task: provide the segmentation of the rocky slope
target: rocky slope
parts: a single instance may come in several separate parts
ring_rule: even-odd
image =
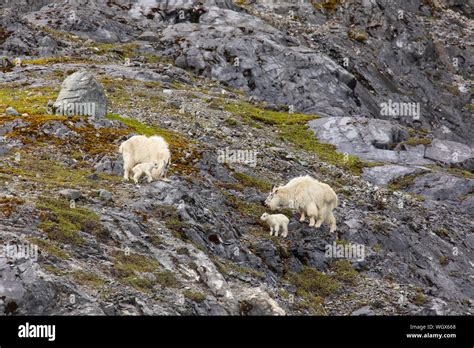
[[[38,258],[0,254],[0,314],[191,315],[297,315],[472,314],[474,226],[474,199],[472,97],[472,4],[437,1],[325,1],[295,5],[257,1],[207,1],[199,23],[175,23],[170,11],[186,8],[187,1],[14,1],[0,9],[0,47],[2,51],[0,79],[0,238],[4,246],[38,246]],[[338,222],[338,241],[325,225],[316,231],[288,210],[283,212],[291,217],[289,238],[270,237],[258,218],[266,210],[261,203],[273,185],[307,173],[333,186],[341,203],[334,213]],[[133,134],[162,135],[169,141],[173,156],[169,182],[160,181],[138,186],[121,181],[122,161],[117,152],[119,144]],[[67,116],[52,114],[59,100],[80,94],[97,96],[107,117]],[[327,257],[326,246],[363,245],[364,258],[350,259]],[[258,151],[256,163],[223,163],[220,156],[226,149]],[[420,114],[383,116],[380,105],[390,102],[419,104]],[[60,84],[77,70],[94,76],[74,91],[75,84]],[[101,100],[103,85],[108,105]]]

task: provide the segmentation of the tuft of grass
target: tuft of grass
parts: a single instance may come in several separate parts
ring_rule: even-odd
[[[23,64],[28,65],[40,65],[44,66],[57,64],[60,63],[86,63],[90,62],[90,61],[83,59],[76,58],[69,56],[64,56],[62,57],[54,57],[42,58],[27,60],[22,61]]]
[[[153,214],[162,221],[163,221],[166,227],[172,232],[174,236],[180,239],[184,240],[188,239],[186,237],[185,231],[188,226],[188,224],[180,219],[180,217],[175,207],[173,206],[159,205],[154,208]]]
[[[92,273],[83,271],[81,270],[76,270],[78,271],[74,271],[69,274],[77,283],[90,287],[94,288],[98,288],[104,285],[105,281],[96,275]]]
[[[441,238],[449,238],[449,232],[446,228],[442,227],[439,227],[433,232]]]
[[[70,254],[60,248],[60,246],[55,243],[54,242],[32,237],[27,239],[30,243],[37,245],[40,250],[44,251],[50,255],[54,256],[60,259],[65,260],[70,258]]]
[[[139,46],[135,43],[127,43],[118,45],[110,43],[101,43],[97,44],[93,44],[90,48],[98,55],[116,54],[122,58],[130,58],[136,55],[136,51]]]
[[[241,266],[231,261],[227,260],[225,262],[221,260],[216,257],[211,257],[219,272],[225,275],[232,275],[236,273],[245,275],[249,275],[254,277],[264,279],[264,274],[251,268]]]
[[[161,272],[156,272],[154,273],[157,279],[157,282],[164,287],[169,288],[178,288],[180,285],[179,281],[176,278],[173,272],[169,271],[163,271]]]
[[[80,43],[78,42],[83,42],[86,40],[71,34],[67,32],[56,30],[48,27],[36,26],[35,30],[42,31],[46,33],[50,36],[57,39],[62,40],[67,40],[73,42]]]
[[[424,145],[428,145],[431,144],[432,140],[433,139],[428,138],[410,137],[410,138],[403,142],[402,143],[402,144],[410,146]]]
[[[296,307],[298,308],[305,309],[309,310],[313,315],[324,315],[325,311],[323,306],[324,302],[324,298],[322,296],[314,295],[313,293],[303,290],[299,289],[296,294],[301,297],[301,301],[297,303]]]
[[[335,292],[339,289],[339,285],[338,281],[327,275],[312,268],[305,266],[301,272],[297,273],[288,273],[288,279],[292,284],[296,286],[296,295],[300,297],[301,299],[297,306],[301,308],[310,310],[312,314],[319,315],[325,314],[325,311],[323,307],[324,299],[327,296]]]
[[[108,239],[109,235],[108,231],[101,223],[99,218],[96,213],[82,207],[70,208],[70,204],[66,200],[41,197],[35,207],[40,210],[40,221],[39,228],[45,232],[51,240],[66,244],[81,245],[84,241],[79,235],[79,231],[81,231],[94,235],[100,240],[104,241]]]
[[[277,293],[278,293],[279,296],[287,300],[290,298],[290,295],[286,290],[282,289],[278,289]]]
[[[426,297],[423,293],[419,292],[412,298],[412,302],[416,305],[420,306],[426,303],[427,302],[427,298]]]
[[[267,192],[271,190],[272,186],[272,184],[265,180],[259,179],[242,172],[235,172],[233,175],[241,184],[247,187],[253,187],[257,189],[262,192]]]
[[[288,278],[292,284],[293,284],[299,289],[296,291],[303,291],[312,294],[316,296],[320,296],[324,297],[333,293],[338,290],[339,286],[338,282],[333,279],[329,276],[312,268],[308,267],[304,267],[302,271],[298,273],[290,273]]]
[[[248,202],[241,200],[234,196],[222,190],[223,195],[226,197],[226,203],[230,206],[238,210],[242,215],[253,218],[257,220],[265,212],[265,208],[261,205],[256,203]]]
[[[447,167],[447,172],[456,176],[462,177],[466,179],[474,179],[474,173],[460,168],[453,167],[449,167],[448,169]]]
[[[381,245],[378,243],[377,243],[372,247],[373,251],[377,253],[381,251],[382,249]]]
[[[447,256],[443,255],[439,257],[439,261],[440,265],[445,266],[449,263],[449,258]]]
[[[338,167],[345,169],[354,175],[360,175],[365,167],[373,166],[372,164],[361,160],[355,156],[338,153],[335,146],[331,144],[321,143],[317,140],[314,134],[307,125],[288,125],[279,127],[280,134],[283,139],[292,143],[298,147],[306,151],[315,153],[321,161],[332,164]]]
[[[423,173],[414,173],[416,174],[412,174],[400,177],[394,180],[388,184],[387,188],[391,191],[396,191],[404,189],[408,187],[413,184],[416,178],[422,174]]]
[[[203,302],[205,299],[205,295],[199,292],[191,291],[192,290],[187,290],[183,292],[184,297],[195,302]]]
[[[338,5],[340,4],[341,0],[322,0],[322,2],[317,2],[313,0],[312,3],[313,7],[319,10],[324,9],[330,12],[335,12],[337,8]]]
[[[240,116],[245,120],[251,119],[265,123],[270,125],[303,123],[313,119],[319,118],[319,116],[296,113],[282,112],[267,110],[258,107],[246,102],[241,101],[238,103],[234,103],[224,104],[224,110]],[[222,99],[214,102],[215,103],[222,103]]]
[[[136,132],[142,135],[149,136],[159,135],[166,139],[167,141],[171,141],[174,137],[179,135],[155,126],[147,125],[138,121],[138,120],[122,117],[116,114],[108,114],[106,117],[109,119],[119,121],[130,128],[131,128]]]
[[[353,285],[357,283],[359,273],[355,270],[354,270],[349,260],[337,260],[330,265],[330,269],[334,272],[333,278],[345,283]]]
[[[178,281],[172,272],[168,271],[160,271],[160,264],[155,260],[139,254],[131,253],[128,254],[122,251],[116,251],[112,253],[114,265],[113,275],[123,284],[129,285],[142,292],[151,292],[157,284],[170,288],[176,288],[180,286]],[[144,272],[153,275],[150,277],[144,276]]]
[[[364,31],[359,29],[355,29],[353,28],[349,30],[347,34],[350,39],[363,43],[367,40],[367,33]]]
[[[49,273],[51,273],[57,276],[63,276],[67,274],[68,273],[58,268],[51,265],[42,265],[42,269],[43,268]]]
[[[226,125],[230,127],[234,127],[238,125],[238,122],[233,118],[228,118],[224,121],[225,125]]]

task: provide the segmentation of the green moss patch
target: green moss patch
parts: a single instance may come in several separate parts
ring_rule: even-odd
[[[33,187],[40,192],[44,192],[61,188],[70,188],[74,189],[78,187],[85,189],[90,189],[107,188],[112,190],[115,184],[121,180],[118,176],[114,176],[101,173],[98,174],[98,180],[89,180],[87,177],[93,173],[93,168],[87,163],[83,166],[87,169],[77,168],[68,167],[61,163],[48,158],[49,154],[31,153],[20,151],[21,159],[18,163],[14,163],[10,166],[0,166],[0,174],[4,175],[6,181],[11,180],[11,177],[20,178],[20,184],[24,187]],[[38,147],[34,151],[40,152]]]
[[[40,223],[38,227],[46,233],[50,239],[62,243],[78,245],[83,244],[83,240],[79,235],[79,230],[96,236],[99,240],[104,241],[108,239],[109,233],[101,223],[97,214],[85,208],[81,207],[71,208],[69,202],[61,199],[53,199],[44,197],[40,197],[38,202],[36,208],[40,210]]]
[[[26,113],[31,115],[46,114],[48,102],[50,100],[56,100],[59,91],[59,87],[55,89],[48,87],[27,88],[23,86],[16,85],[0,84],[0,112],[5,111],[7,107],[12,107],[21,114]]]
[[[359,274],[356,270],[354,270],[349,260],[338,260],[331,263],[330,268],[334,273],[333,278],[339,281],[353,285],[355,285],[357,282]]]
[[[345,169],[355,175],[361,175],[363,168],[372,166],[370,163],[363,161],[356,157],[351,155],[338,153],[335,146],[331,144],[321,143],[317,140],[314,134],[307,125],[289,125],[279,127],[281,137],[285,140],[294,144],[298,147],[309,152],[315,153],[321,161],[329,163],[341,168]]]
[[[114,265],[113,275],[121,282],[124,284],[129,285],[142,292],[151,292],[156,285],[159,284],[164,287],[171,288],[176,288],[180,286],[180,284],[171,271],[160,271],[160,266],[157,261],[143,255],[132,253],[126,253],[122,251],[116,251],[112,253]]]
[[[203,302],[205,299],[205,295],[199,292],[191,291],[192,290],[188,290],[183,292],[183,295],[188,299],[195,302]]]
[[[188,224],[180,219],[178,212],[174,206],[159,205],[154,208],[153,215],[155,217],[164,223],[165,226],[172,232],[174,236],[180,239],[185,240],[187,239],[185,233]]]
[[[332,294],[338,290],[339,286],[338,282],[333,279],[329,276],[321,272],[317,271],[312,268],[308,267],[304,267],[302,271],[298,273],[290,273],[289,278],[290,282],[296,286],[301,292],[301,290],[320,296],[326,296]]]
[[[431,144],[432,140],[433,139],[428,138],[412,137],[406,140],[407,141],[402,142],[402,144],[410,146],[424,145],[428,145]]]
[[[259,219],[261,215],[265,212],[265,208],[260,204],[249,202],[244,201],[224,191],[222,192],[226,198],[226,203],[230,206],[237,210],[243,215],[255,219]]]
[[[105,284],[105,280],[104,280],[98,276],[90,272],[80,271],[82,270],[78,270],[70,273],[69,272],[69,276],[73,278],[75,282],[81,285],[82,285],[93,288],[98,288],[104,285]]]
[[[297,287],[296,294],[302,299],[296,306],[299,307],[310,310],[313,314],[320,315],[324,313],[323,305],[325,297],[336,292],[339,288],[339,283],[331,277],[309,267],[304,267],[302,271],[298,273],[289,273],[287,276],[289,281]]]
[[[123,58],[129,58],[136,55],[138,44],[132,43],[127,43],[118,45],[114,43],[97,43],[90,46],[91,49],[98,55],[115,54]]]
[[[36,238],[28,238],[27,240],[31,243],[37,245],[40,251],[43,251],[52,256],[65,260],[70,258],[70,254],[66,251],[62,250],[60,245],[52,241]]]
[[[45,65],[43,66],[58,64],[62,63],[65,64],[80,64],[91,63],[92,61],[81,58],[74,57],[70,56],[65,56],[61,57],[54,57],[42,58],[27,60],[22,61],[22,64],[29,65]]]
[[[449,231],[445,228],[443,227],[439,227],[434,230],[434,233],[441,238],[447,239],[448,237],[449,239]]]
[[[358,29],[350,29],[348,32],[348,37],[353,40],[364,43],[367,39],[367,34],[365,31]]]
[[[271,190],[272,186],[272,184],[265,180],[254,177],[245,173],[239,172],[235,172],[233,175],[243,186],[248,187],[253,187],[257,189],[262,192],[267,192]]]
[[[232,103],[226,104],[224,102],[224,109],[232,113],[240,116],[244,119],[253,119],[264,123],[273,125],[280,124],[292,124],[306,122],[319,117],[315,115],[310,115],[298,113],[280,112],[262,109],[253,105],[252,104],[240,101],[240,102],[236,104]],[[222,103],[221,100],[216,102]]]
[[[420,173],[416,173],[418,174],[412,174],[404,176],[397,178],[391,182],[387,186],[389,190],[394,191],[401,190],[406,188],[413,184],[415,180],[418,176],[423,175]]]
[[[227,275],[233,275],[237,274],[253,276],[254,277],[264,279],[264,274],[258,271],[251,268],[241,266],[229,260],[224,260],[226,261],[221,260],[216,257],[212,257],[213,261],[220,273]]]

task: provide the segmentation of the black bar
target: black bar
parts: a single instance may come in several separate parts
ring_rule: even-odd
[[[106,345],[129,344],[134,346],[142,344],[177,345],[212,345],[233,344],[249,346],[275,344],[292,346],[311,344],[336,344],[353,345],[408,344],[418,346],[465,346],[473,347],[474,339],[474,320],[470,317],[453,316],[441,317],[423,317],[415,316],[393,317],[219,317],[50,317],[39,316],[32,317],[9,316],[0,318],[0,348],[7,348],[11,345],[27,345],[94,344]],[[37,325],[55,325],[55,340],[51,342],[46,338],[18,338],[19,326],[27,323]],[[435,338],[431,337],[417,338],[408,338],[406,334],[455,334],[456,337]],[[445,328],[436,328],[436,325],[446,325]]]

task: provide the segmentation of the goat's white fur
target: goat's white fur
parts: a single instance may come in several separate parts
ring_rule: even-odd
[[[154,136],[148,137],[140,135],[132,137],[121,144],[119,151],[122,154],[124,162],[124,179],[128,181],[133,169],[137,164],[146,163],[157,162],[159,166],[151,170],[151,175],[154,181],[155,180],[166,177],[166,169],[170,162],[171,156],[168,144],[161,136]]]
[[[269,214],[265,212],[266,213],[263,213],[260,219],[268,224],[270,228],[270,235],[273,235],[278,236],[278,234],[281,227],[282,232],[281,236],[283,237],[287,237],[288,231],[289,218],[283,214]]]
[[[310,219],[309,226],[313,226],[319,228],[323,222],[330,224],[330,231],[335,232],[337,227],[335,218],[332,212],[336,207],[338,203],[337,195],[330,186],[315,179],[309,176],[300,176],[292,179],[285,185],[274,188],[264,203],[272,210],[283,208],[288,208],[296,210],[302,214],[300,220],[302,223],[307,215]]]
[[[134,166],[132,170],[133,174],[133,180],[137,185],[138,183],[140,178],[145,174],[149,183],[153,181],[153,176],[152,174],[153,170],[160,170],[160,163],[153,161],[154,162],[145,163],[141,163]]]

